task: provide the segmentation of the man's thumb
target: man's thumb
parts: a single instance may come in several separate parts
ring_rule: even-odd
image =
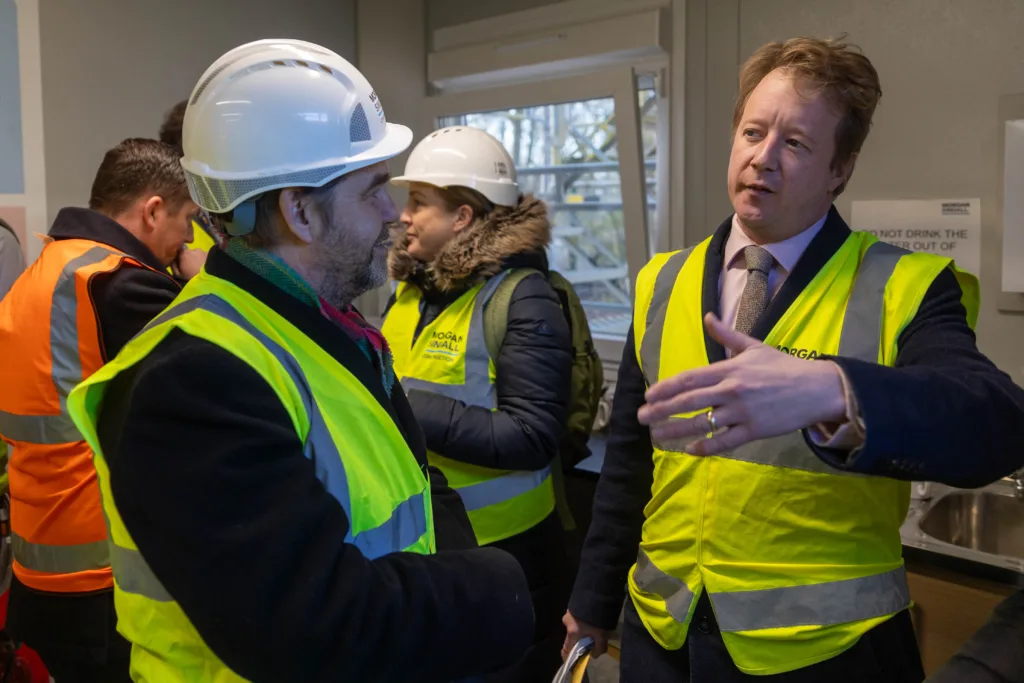
[[[729,327],[724,323],[713,313],[708,313],[705,317],[705,324],[711,336],[723,346],[735,354],[737,354],[753,346],[760,344],[757,340],[747,335],[737,331]]]

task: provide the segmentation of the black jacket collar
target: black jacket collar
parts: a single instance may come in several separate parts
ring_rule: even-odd
[[[211,275],[228,281],[240,287],[282,316],[341,364],[359,380],[389,414],[416,453],[417,440],[422,441],[422,434],[417,427],[411,430],[408,415],[404,421],[399,415],[406,406],[396,406],[394,399],[401,391],[399,382],[395,382],[392,396],[386,395],[378,372],[355,342],[317,309],[297,299],[253,272],[230,257],[217,247],[210,250],[205,266],[206,271]]]
[[[166,267],[160,262],[150,249],[124,227],[108,216],[89,209],[71,207],[60,210],[49,232],[49,236],[56,240],[81,239],[97,242],[118,250],[159,271],[164,271]]]
[[[809,245],[752,331],[750,335],[762,342],[799,295],[845,242],[851,230],[833,205],[822,228]],[[710,243],[705,260],[702,305],[703,313],[711,312],[720,313],[720,298],[719,283],[724,261],[724,249],[731,231],[732,221],[731,216],[719,226]],[[711,337],[705,328],[705,341],[709,363],[726,359],[725,349]]]

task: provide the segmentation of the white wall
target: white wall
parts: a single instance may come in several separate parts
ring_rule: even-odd
[[[732,105],[738,65],[762,43],[800,35],[835,36],[844,33],[864,50],[879,72],[884,95],[849,189],[837,201],[838,208],[848,219],[851,199],[897,198],[980,197],[983,205],[982,308],[978,329],[980,348],[1019,383],[1024,382],[1024,316],[997,311],[1000,285],[1001,242],[997,202],[1000,182],[998,102],[1000,95],[1024,92],[1024,43],[1019,39],[1024,20],[1024,3],[1011,0],[857,0],[687,0],[687,131],[686,234],[690,244],[709,234],[730,211],[725,185]]]
[[[274,0],[176,0],[46,0],[39,3],[47,198],[49,221],[62,206],[86,204],[93,177],[105,151],[129,136],[156,137],[164,113],[176,102],[187,97],[207,66],[231,47],[259,38],[299,38],[319,43],[355,61],[355,0],[297,0],[288,6]]]

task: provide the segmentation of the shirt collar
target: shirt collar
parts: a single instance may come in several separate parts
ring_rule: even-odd
[[[791,273],[796,264],[808,246],[824,225],[828,216],[827,212],[822,218],[800,233],[783,241],[760,245],[771,254],[780,268],[787,274]],[[724,249],[724,260],[725,268],[740,267],[736,262],[740,254],[745,247],[756,244],[745,233],[739,223],[738,219],[734,213],[732,220],[732,227]]]

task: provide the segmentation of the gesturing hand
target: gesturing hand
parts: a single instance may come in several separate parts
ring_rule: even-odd
[[[730,359],[684,372],[656,383],[646,393],[647,403],[638,411],[639,422],[651,427],[652,438],[658,441],[695,438],[686,448],[686,452],[699,455],[713,455],[729,451],[752,441],[782,435],[823,422],[839,422],[845,419],[845,397],[838,367],[833,362],[800,360],[725,326],[713,313],[705,315],[705,324],[711,336],[734,354]],[[708,408],[718,431],[712,429]],[[681,414],[691,414],[691,417],[673,418]]]

